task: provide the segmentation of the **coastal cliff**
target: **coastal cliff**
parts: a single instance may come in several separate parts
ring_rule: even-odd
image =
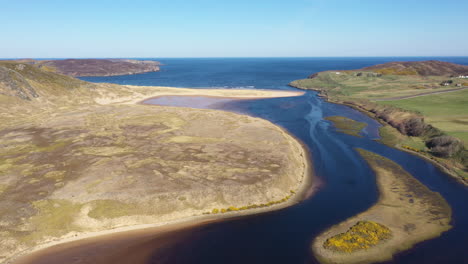
[[[16,62],[31,64],[43,69],[66,75],[75,77],[90,76],[107,76],[128,75],[160,71],[160,63],[156,61],[139,60],[129,59],[65,59],[63,60],[19,60]]]

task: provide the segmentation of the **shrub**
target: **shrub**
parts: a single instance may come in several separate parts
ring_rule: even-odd
[[[450,157],[457,153],[463,149],[463,143],[459,140],[456,138],[446,135],[441,135],[443,136],[438,136],[431,139],[426,142],[426,145],[434,155],[442,157]]]
[[[408,146],[404,145],[402,147],[409,150],[417,152],[421,152],[421,150]]]
[[[427,138],[433,138],[435,137],[444,135],[444,133],[440,130],[436,128],[431,125],[426,125],[425,131],[424,133],[424,137]]]
[[[215,214],[219,213],[219,209],[216,208],[212,210],[212,213]]]
[[[350,253],[359,250],[366,249],[373,246],[377,245],[378,243],[391,237],[391,230],[385,226],[375,222],[371,221],[359,221],[346,232],[334,236],[328,239],[324,242],[323,247],[328,249],[337,251]]]
[[[409,119],[404,122],[403,123],[404,134],[411,136],[422,136],[425,131],[426,126],[424,122],[423,118],[415,117]]]

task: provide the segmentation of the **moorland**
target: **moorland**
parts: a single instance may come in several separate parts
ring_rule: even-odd
[[[156,61],[146,60],[122,59],[66,59],[44,60],[22,59],[15,61],[24,64],[29,64],[47,71],[58,73],[74,77],[87,76],[107,76],[128,75],[160,71],[160,63]]]
[[[13,61],[1,61],[0,66],[0,239],[0,262],[5,262],[43,246],[59,243],[65,239],[80,239],[105,230],[151,225],[194,216],[235,215],[236,212],[262,208],[268,210],[285,206],[298,198],[306,186],[309,169],[305,150],[299,142],[279,127],[265,120],[223,111],[137,104],[147,98],[165,95],[201,95],[239,98],[257,98],[299,96],[301,92],[249,90],[197,90],[160,87],[143,87],[108,84],[94,84],[60,74],[38,65]]]

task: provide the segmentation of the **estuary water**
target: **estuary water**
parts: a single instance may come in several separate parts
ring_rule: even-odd
[[[312,90],[300,97],[231,101],[223,101],[219,103],[188,105],[192,107],[221,109],[263,118],[283,127],[303,142],[310,151],[315,173],[322,183],[320,189],[310,198],[294,206],[277,211],[209,224],[186,232],[189,236],[166,247],[152,246],[150,242],[140,245],[151,251],[151,257],[143,263],[317,263],[310,251],[310,245],[314,237],[325,229],[369,208],[378,200],[374,174],[353,148],[358,147],[375,152],[394,161],[431,189],[440,193],[449,203],[453,210],[452,229],[438,238],[423,242],[412,249],[397,255],[390,263],[468,263],[468,188],[461,185],[428,162],[415,156],[386,146],[375,141],[378,137],[378,123],[365,115],[348,107],[325,102]],[[294,80],[304,78],[317,71],[354,69],[392,61],[421,60],[435,59],[468,65],[468,57],[430,58],[400,58],[259,58],[199,59],[156,59],[164,64],[159,72],[125,76],[81,78],[86,81],[138,85],[165,86],[200,88],[293,89],[286,84]],[[332,125],[322,118],[335,115],[345,116],[368,124],[367,128],[363,130],[361,138],[336,132]],[[177,99],[167,98],[152,103],[172,105],[181,105]]]

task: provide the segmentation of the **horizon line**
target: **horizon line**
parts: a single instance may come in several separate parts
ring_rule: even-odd
[[[0,57],[0,60],[9,60],[32,59],[217,59],[217,58],[221,59],[226,58],[233,59],[240,58],[238,59],[253,58],[447,58],[454,57],[452,58],[468,57],[468,55],[400,55],[396,56],[224,56],[218,56],[196,57],[150,57]]]

